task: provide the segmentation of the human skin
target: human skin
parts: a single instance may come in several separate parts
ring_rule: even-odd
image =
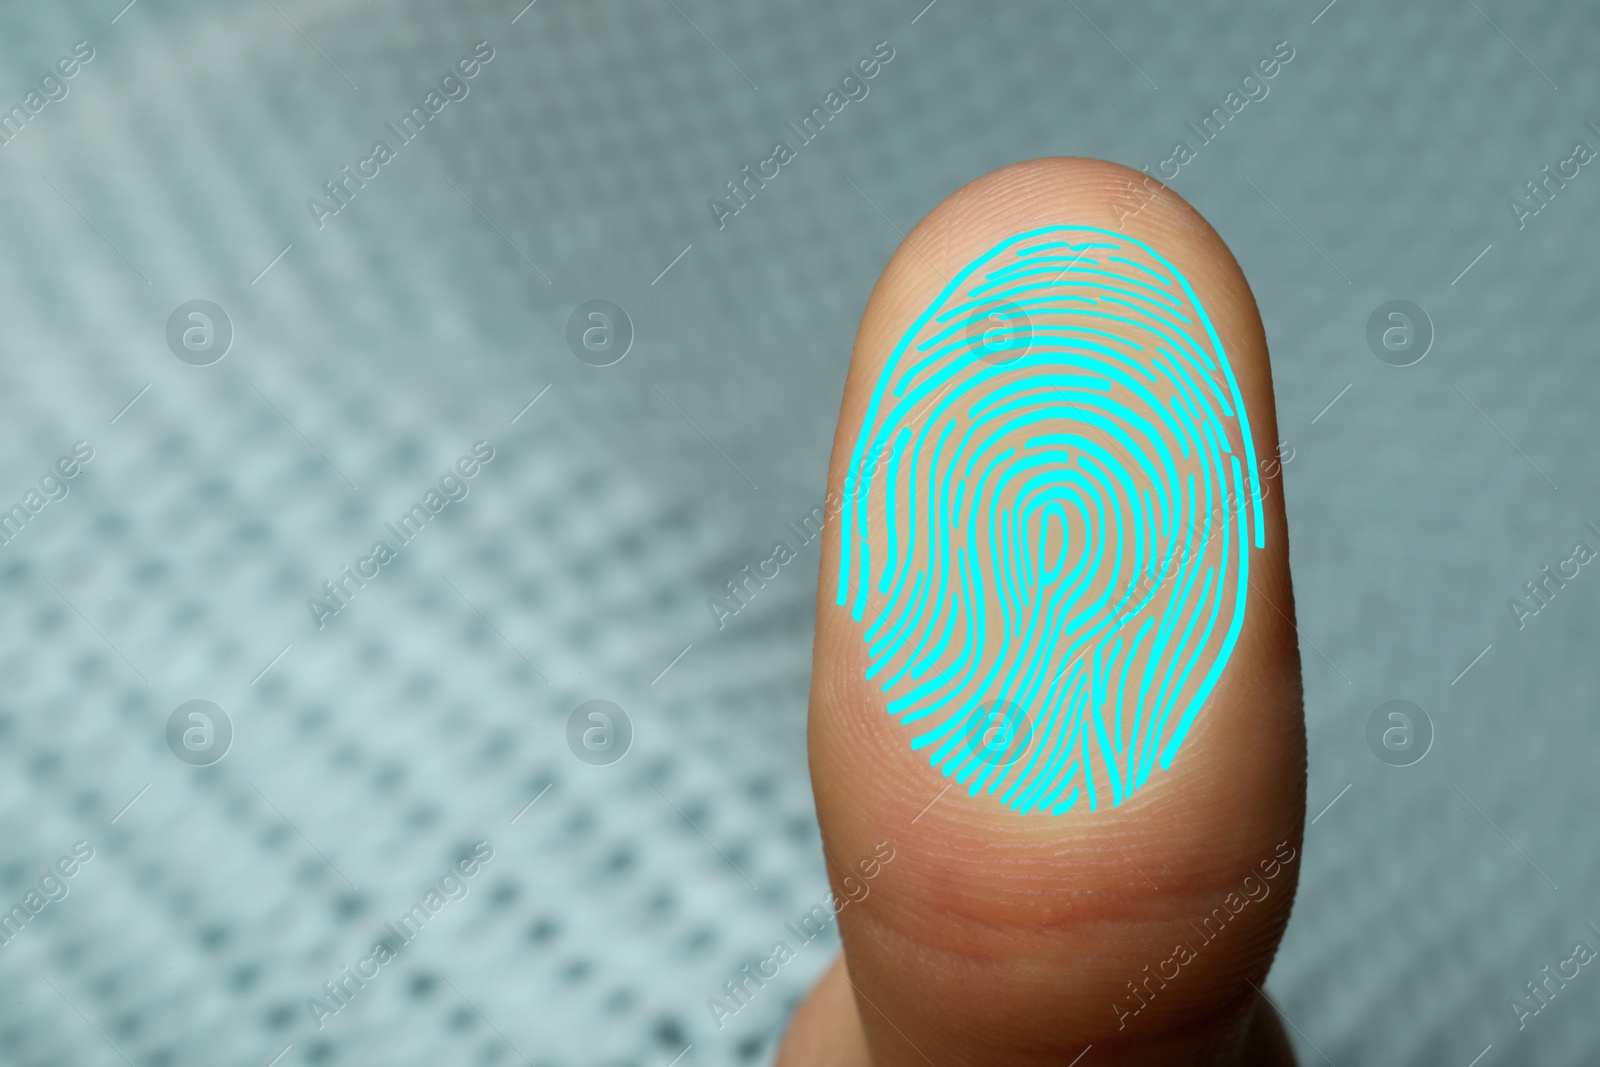
[[[885,713],[883,694],[864,678],[863,625],[835,603],[840,561],[839,523],[832,523],[823,543],[809,725],[810,766],[826,861],[833,887],[882,841],[892,842],[896,857],[878,872],[870,895],[838,916],[845,952],[798,1010],[779,1056],[780,1067],[823,1065],[1068,1065],[1221,1064],[1292,1064],[1278,1017],[1260,991],[1293,905],[1305,811],[1305,743],[1299,663],[1279,469],[1269,461],[1261,471],[1266,547],[1253,550],[1243,629],[1225,670],[1174,761],[1119,806],[1026,817],[950,784],[907,744],[913,731]],[[1186,201],[1137,172],[1097,160],[1056,158],[1011,165],[961,187],[921,221],[894,253],[871,294],[857,335],[830,466],[829,489],[839,493],[870,393],[895,345],[959,270],[1007,237],[1044,226],[1085,226],[1120,232],[1153,248],[1189,280],[1236,374],[1259,458],[1274,455],[1277,436],[1266,341],[1250,288],[1224,242]],[[1241,894],[1247,876],[1269,891],[1237,911],[1213,940],[1194,925]],[[1180,943],[1197,946],[1170,981],[1173,954]]]

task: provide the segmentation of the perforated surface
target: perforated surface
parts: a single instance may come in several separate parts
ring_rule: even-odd
[[[1297,913],[1270,983],[1308,1063],[1462,1063],[1590,1064],[1600,1048],[1587,969],[1520,1031],[1509,1000],[1585,933],[1600,856],[1577,813],[1594,809],[1596,590],[1586,568],[1520,630],[1505,603],[1600,521],[1592,452],[1595,179],[1587,165],[1519,230],[1506,199],[1595,134],[1594,15],[1574,4],[1196,3],[1160,16],[1112,4],[908,4],[250,3],[111,3],[8,11],[0,24],[0,103],[19,102],[55,60],[86,39],[96,54],[1,153],[0,504],[10,507],[80,440],[94,459],[0,551],[0,901],[8,908],[80,840],[95,853],[0,952],[0,1058],[19,1064],[640,1064],[760,1063],[835,942],[813,942],[721,1030],[705,1002],[826,894],[802,753],[815,544],[719,630],[705,601],[818,503],[840,387],[865,294],[904,230],[963,181],[1015,159],[1070,153],[1154,166],[1281,39],[1296,57],[1172,182],[1226,237],[1253,282],[1273,345],[1312,748],[1309,827]],[[481,439],[495,451],[469,487],[319,630],[306,606]],[[707,205],[882,40],[895,58],[720,231]],[[319,1030],[306,1006],[480,840],[494,859]],[[305,206],[481,40],[495,57],[322,228]],[[1393,368],[1367,350],[1367,316],[1394,297],[1421,303],[1437,331],[1425,360]],[[591,298],[623,305],[637,335],[621,363],[594,368],[567,350],[567,316]],[[226,759],[204,768],[176,760],[164,733],[173,708],[195,698],[220,705],[236,733]],[[1391,768],[1367,748],[1368,715],[1393,697],[1420,703],[1436,734],[1420,764]],[[613,766],[589,766],[567,747],[567,717],[589,699],[614,701],[633,722],[633,749]],[[222,362],[191,367],[168,350],[167,317],[193,298],[221,304],[237,333]]]

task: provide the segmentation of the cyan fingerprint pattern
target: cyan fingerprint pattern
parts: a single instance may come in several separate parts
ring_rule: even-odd
[[[899,341],[874,388],[846,473],[837,602],[864,626],[869,680],[882,688],[889,713],[914,730],[910,742],[943,774],[1024,814],[1119,804],[1173,759],[1225,667],[1240,632],[1248,593],[1250,549],[1264,546],[1258,470],[1246,413],[1217,333],[1187,280],[1152,248],[1119,233],[1084,227],[1048,227],[1010,237],[960,272]]]

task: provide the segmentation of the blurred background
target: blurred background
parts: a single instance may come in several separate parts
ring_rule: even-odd
[[[1600,71],[1594,10],[1569,1],[1208,0],[1160,10],[1103,0],[987,6],[968,0],[642,3],[73,0],[0,14],[0,542],[0,910],[0,1037],[0,1060],[24,1065],[760,1064],[838,943],[830,928],[731,1018],[714,1020],[706,1002],[827,893],[802,747],[817,553],[786,528],[817,505],[853,333],[870,287],[906,229],[968,179],[1031,156],[1085,154],[1153,168],[1211,219],[1252,279],[1272,345],[1307,694],[1311,815],[1296,913],[1267,988],[1289,1020],[1304,1064],[1590,1064],[1600,1057],[1600,980],[1584,972],[1520,1020],[1515,1004],[1599,922],[1595,695],[1600,584],[1574,543],[1600,551],[1595,352]],[[782,538],[800,553],[730,618],[708,603]],[[873,50],[892,55],[808,144],[793,129]],[[1274,51],[1293,55],[1207,144],[1192,130]],[[780,142],[795,156],[742,202],[726,187]],[[390,928],[420,902],[426,921],[398,940]]]

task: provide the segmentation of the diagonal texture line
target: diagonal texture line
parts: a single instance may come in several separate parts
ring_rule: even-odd
[[[292,648],[292,644],[288,644],[255,676],[249,684],[253,686],[273,668],[283,657]]]
[[[545,395],[554,384],[552,381],[546,385],[536,396],[525,405],[511,421],[514,424]]]
[[[1262,999],[1267,1002],[1283,1021],[1287,1023],[1317,1054],[1324,1061],[1331,1067],[1337,1067],[1305,1034],[1293,1021],[1289,1019],[1269,996],[1254,982],[1246,978],[1247,983],[1255,990]]]
[[[274,402],[252,382],[252,387],[284,420],[333,470],[355,490],[359,493],[359,487],[339,468],[332,461],[325,452],[312,441],[283,411],[278,405]]]
[[[1159,91],[1159,87],[1127,55],[1082,9],[1074,0],[1069,0],[1070,4],[1099,35],[1155,90]]]
[[[1472,260],[1456,277],[1450,284],[1452,287],[1464,277],[1493,247],[1492,242]]]
[[[911,821],[913,825],[918,821],[953,787],[954,782],[945,786]]]
[[[759,492],[759,488],[727,454],[669,397],[653,382],[652,386],[712,448],[718,452],[752,488]]]
[[[359,891],[357,887],[305,833],[273,802],[251,781],[252,787],[284,820],[333,870],[355,890]]]
[[[1451,786],[1495,831],[1504,840],[1555,890],[1559,892],[1559,888],[1531,859],[1493,820],[1452,781]]]
[[[726,53],[709,38],[678,5],[674,0],[667,1],[723,59],[746,81],[750,84],[753,90],[759,91],[759,87],[728,57]]]
[[[114,424],[148,391],[153,386],[153,382],[147,384],[140,392],[111,419],[109,423]]]
[[[653,783],[651,783],[653,789],[683,818],[685,822],[699,834],[751,887],[759,892],[759,888],[732,860],[698,825],[693,822],[681,808]]]
[[[251,281],[250,285],[253,286],[281,260],[293,246],[291,242]]]
[[[105,643],[110,648],[149,686],[149,680],[116,645],[111,642],[101,630],[90,621],[84,613],[47,577],[41,573],[40,577]]]
[[[1313,242],[1272,200],[1252,181],[1246,176],[1245,180],[1278,215],[1322,258],[1346,281],[1347,285],[1352,284],[1350,278]]]
[[[446,577],[446,582],[458,596],[465,603],[500,637],[502,641],[518,655],[547,684],[552,684],[547,676],[523,653],[494,623]]]
[[[655,685],[674,666],[692,649],[693,645],[691,642],[650,682],[651,686]]]
[[[685,256],[693,247],[692,242],[682,250],[656,277],[649,285],[653,286]]]
[[[853,981],[847,977],[855,993],[886,1021],[906,1042],[920,1056],[932,1066],[933,1061],[923,1053],[886,1013],[867,997]]]
[[[509,822],[514,825],[519,820],[521,816],[542,798],[553,786],[555,782],[550,782],[515,815]]]
[[[148,784],[113,817],[109,822],[114,825],[135,803],[145,795],[153,785],[153,782]]]
[[[1471,5],[1498,34],[1545,80],[1558,92],[1560,87],[1540,68],[1527,55],[1488,15],[1474,0],[1467,0]]]
[[[1293,619],[1288,616],[1259,589],[1252,579],[1249,586],[1264,600],[1295,630],[1296,634],[1315,650],[1348,684],[1354,684],[1330,658],[1303,633]]]
[[[531,267],[549,284],[554,284],[550,279],[501,229],[445,174],[444,179],[479,216]]]
[[[1493,647],[1492,643],[1484,648],[1449,684],[1453,686],[1481,660]]]
[[[1353,786],[1353,781],[1344,787],[1318,814],[1308,825],[1313,825],[1331,809]]]
[[[359,88],[327,55],[323,50],[319,47],[284,13],[275,0],[267,0],[290,27],[335,70],[355,91],[359,92]]]
[[[1311,421],[1312,426],[1322,417],[1352,388],[1354,383],[1352,382],[1342,389],[1318,414]]]
[[[1080,817],[1098,833],[1151,887],[1159,893],[1159,888],[1149,877],[1098,825],[1084,813],[1080,812]]]
[[[915,251],[941,277],[945,279],[947,283],[953,280],[943,271],[914,243],[909,241],[908,235],[902,230],[872,201],[847,176],[844,179],[872,209],[876,213],[900,235],[903,241]]]
[[[154,285],[151,281],[91,219],[69,199],[63,191],[46,177],[45,182],[50,185],[58,194],[118,255],[132,269],[149,285]]]
[[[486,1024],[492,1028],[509,1047],[531,1067],[533,1067],[532,1061],[513,1043],[506,1036],[476,1005],[462,994],[458,987],[446,977],[446,982],[463,1002],[467,1004]]]
[[[1460,389],[1459,385],[1452,381],[1452,386],[1495,431],[1499,435],[1554,489],[1559,492],[1559,488],[1531,459],[1509,436],[1504,433],[1477,404]]]
[[[44,979],[65,1003],[75,1011],[86,1024],[98,1034],[113,1051],[132,1067],[133,1063],[106,1035],[103,1031],[90,1020],[48,977]]]

